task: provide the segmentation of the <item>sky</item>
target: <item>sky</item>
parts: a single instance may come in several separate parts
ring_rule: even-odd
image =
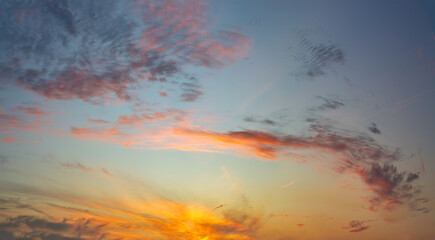
[[[435,155],[435,5],[434,0],[398,1],[387,0],[273,1],[242,0],[236,1],[171,0],[19,1],[5,0],[0,5],[0,238],[7,240],[85,240],[94,239],[207,240],[244,239],[285,240],[434,239]]]

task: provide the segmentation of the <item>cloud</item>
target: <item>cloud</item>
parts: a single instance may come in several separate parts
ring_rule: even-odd
[[[10,134],[6,134],[6,135],[0,137],[0,142],[6,143],[10,143],[25,142],[30,142],[34,140],[22,139],[18,139],[14,137],[14,136]]]
[[[381,158],[392,159],[397,157],[393,154],[388,152],[382,147],[374,143],[372,139],[366,137],[360,136],[355,137],[343,135],[344,133],[335,132],[327,126],[312,124],[311,129],[312,136],[303,136],[287,135],[268,132],[251,130],[233,131],[225,132],[221,133],[203,129],[193,128],[189,129],[183,128],[178,128],[174,129],[174,135],[184,136],[188,139],[189,136],[201,138],[205,140],[211,140],[203,143],[206,145],[212,143],[218,148],[227,149],[237,149],[241,152],[267,159],[275,160],[279,151],[292,150],[306,150],[306,149],[330,151],[334,153],[345,153],[355,151],[363,151],[376,161]]]
[[[35,107],[27,107],[15,106],[10,109],[13,111],[20,111],[27,114],[34,115],[46,115],[47,113]]]
[[[302,31],[297,32],[298,37],[297,50],[300,52],[293,51],[292,54],[295,61],[301,64],[301,72],[303,76],[313,78],[325,75],[327,71],[335,65],[339,64],[340,65],[345,62],[345,55],[343,50],[336,44],[329,41],[325,42],[315,42],[309,39],[308,35]]]
[[[89,123],[104,124],[105,124],[110,122],[100,119],[98,119],[88,118],[87,121]]]
[[[177,109],[169,108],[164,110],[158,111],[153,111],[147,110],[143,111],[139,111],[139,113],[133,113],[130,115],[119,115],[117,123],[120,125],[129,126],[133,126],[147,123],[158,122],[182,122],[185,117],[187,116],[187,112]]]
[[[364,221],[352,220],[354,221],[350,221],[347,226],[344,226],[343,229],[346,229],[350,231],[348,232],[360,232],[368,229],[370,227],[364,224],[369,221]]]
[[[357,175],[368,187],[374,196],[366,200],[369,204],[368,209],[375,211],[380,209],[391,210],[396,206],[406,204],[413,210],[418,210],[413,205],[421,190],[414,184],[419,174],[405,171],[399,172],[393,163],[401,158],[399,151],[391,151],[376,143],[375,140],[364,134],[340,130],[327,125],[312,123],[310,130],[311,134],[306,136],[284,135],[274,133],[248,130],[226,132],[222,133],[199,129],[176,129],[174,133],[184,139],[183,144],[194,144],[195,148],[209,148],[220,151],[235,151],[241,154],[255,156],[261,159],[272,160],[277,160],[278,154],[282,156],[297,153],[303,156],[305,163],[315,164],[319,163],[336,172],[342,174],[348,173]],[[319,158],[323,159],[321,163],[315,161]],[[196,140],[189,142],[189,137]]]
[[[295,180],[292,181],[287,184],[281,186],[281,188],[285,188],[290,186],[294,184],[295,182]]]
[[[11,214],[7,215],[0,215],[0,233],[4,236],[14,236],[13,240],[24,239],[81,239],[85,240],[96,239],[107,239],[111,240],[120,239],[130,240],[149,239],[205,239],[226,239],[241,240],[254,239],[259,223],[259,217],[240,209],[234,209],[229,205],[227,211],[222,212],[194,202],[179,202],[169,200],[161,196],[161,192],[155,194],[152,189],[143,187],[136,182],[124,181],[112,176],[111,180],[104,179],[105,184],[109,181],[114,184],[110,187],[110,192],[106,192],[102,189],[94,189],[90,186],[74,185],[60,193],[37,189],[16,185],[12,187],[12,194],[21,198],[7,199],[0,199],[0,207],[6,206]],[[52,216],[41,215],[30,212],[27,209],[37,209],[36,205]],[[103,180],[92,176],[94,181],[99,182]],[[18,205],[26,205],[26,209],[22,208]],[[20,193],[21,189],[25,189],[24,194]],[[62,178],[58,181],[62,185]]]
[[[396,101],[395,104],[387,108],[385,108],[369,116],[365,119],[363,120],[367,120],[373,118],[373,117],[388,113],[390,114],[395,112],[400,111],[413,104],[422,97],[426,95],[435,91],[435,88],[430,88],[417,94],[410,97],[408,97],[399,101]]]
[[[317,96],[317,98],[322,100],[325,102],[317,108],[319,109],[317,110],[335,110],[337,109],[346,106],[343,103],[336,100],[330,99],[325,97]]]
[[[368,128],[372,133],[377,134],[381,134],[381,131],[380,131],[375,123],[371,123],[371,124]]]
[[[9,128],[26,128],[31,126],[26,126],[28,125],[24,123],[24,120],[17,115],[6,114],[4,113],[0,113],[0,122],[1,124],[0,128],[2,132],[7,130]]]
[[[290,217],[290,215],[282,213],[283,214],[270,214],[269,216],[270,218],[277,217],[286,218]]]
[[[267,118],[263,119],[258,119],[254,117],[245,117],[243,120],[246,122],[256,123],[260,123],[261,124],[274,126],[277,125],[277,122]]]
[[[366,208],[373,211],[384,210],[388,211],[405,204],[412,210],[423,212],[427,210],[420,207],[420,203],[415,200],[421,194],[421,190],[417,184],[419,177],[418,173],[397,170],[395,162],[403,158],[399,150],[391,150],[375,141],[372,137],[364,133],[337,128],[325,123],[321,120],[314,118],[307,120],[308,128],[303,134],[287,134],[280,132],[261,131],[244,129],[236,131],[213,131],[190,123],[186,112],[173,109],[162,111],[139,110],[130,115],[120,116],[115,124],[107,127],[71,128],[71,132],[75,137],[115,143],[129,148],[162,149],[175,149],[191,151],[222,152],[247,157],[254,157],[261,160],[272,160],[285,159],[291,156],[296,161],[316,166],[321,165],[321,169],[328,169],[339,174],[357,175],[367,187],[370,195],[365,199],[367,204]],[[152,122],[157,121],[167,124],[163,127],[153,128]],[[342,105],[329,101],[324,101],[328,107]]]
[[[415,202],[415,198],[421,190],[410,184],[419,178],[418,173],[399,172],[395,166],[390,163],[386,163],[382,165],[377,163],[371,163],[370,166],[363,168],[360,167],[354,170],[369,187],[376,196],[369,199],[370,206],[368,210],[377,211],[380,206],[387,210],[392,210],[395,206],[403,204],[405,202],[411,203],[410,206]],[[418,210],[414,208],[411,210]]]
[[[189,82],[182,83],[181,88],[182,92],[180,97],[182,102],[192,102],[197,100],[203,93],[200,89],[201,89],[201,87],[196,79],[193,79],[193,81]]]
[[[111,173],[105,169],[104,168],[100,168],[99,170],[93,168],[87,167],[80,163],[60,163],[61,166],[67,168],[71,169],[75,169],[86,173],[94,173],[101,172],[107,175],[111,176]]]
[[[424,174],[425,170],[423,158],[421,152],[421,147],[419,150],[419,157],[422,171]]]
[[[155,120],[166,120],[170,123],[186,121],[184,113],[174,110],[163,112],[154,112],[129,115],[119,118],[117,124],[128,127],[133,127],[142,133],[132,133],[127,134],[120,132],[120,127],[104,128],[71,128],[71,133],[80,138],[97,140],[120,144],[126,147],[139,148],[166,149],[170,148],[182,150],[232,153],[240,156],[253,157],[262,160],[273,160],[284,159],[291,155],[295,161],[316,166],[320,164],[322,169],[328,169],[337,173],[355,175],[359,177],[369,191],[369,196],[365,198],[367,204],[366,208],[372,211],[384,210],[389,211],[406,204],[411,210],[424,212],[428,209],[420,207],[420,203],[416,200],[422,192],[417,183],[420,174],[406,171],[399,171],[394,164],[403,157],[397,149],[393,151],[379,144],[367,134],[335,128],[316,119],[311,119],[307,122],[310,126],[305,134],[297,135],[251,130],[245,130],[221,132],[213,131],[186,123],[171,125],[163,129],[147,129],[142,128],[145,122],[151,122]]]
[[[87,120],[92,126],[82,127],[71,127],[68,133],[77,138],[100,141],[119,144],[129,148],[150,148],[157,149],[166,148],[163,143],[169,136],[168,129],[171,124],[181,125],[186,124],[189,113],[181,110],[170,108],[159,110],[137,108],[134,112],[129,115],[120,115],[116,121],[98,120]]]
[[[45,239],[49,240],[53,239],[64,240],[74,240],[97,239],[102,239],[105,235],[103,231],[103,226],[96,225],[91,220],[76,218],[65,218],[59,221],[46,219],[27,215],[21,215],[14,217],[9,217],[0,222],[0,236],[2,234],[12,240],[27,239]],[[114,239],[113,237],[108,239]]]
[[[8,158],[4,155],[2,154],[0,154],[0,167],[3,166],[9,162]]]
[[[223,207],[225,206],[222,204],[212,209],[213,211]]]
[[[46,118],[51,114],[40,109],[35,106],[37,105],[33,103],[31,107],[14,106],[9,109],[9,111],[5,111],[1,106],[0,109],[0,133],[9,133],[27,131],[41,131],[40,127],[41,125],[49,123],[49,118]],[[14,138],[10,135],[4,136],[4,140],[9,139],[12,141]]]
[[[182,68],[187,65],[211,68],[221,68],[229,65],[248,53],[249,40],[241,34],[228,31],[210,31],[205,2],[197,0],[187,0],[181,1],[165,0],[163,1],[138,1],[134,2],[102,1],[82,2],[72,1],[38,2],[17,1],[1,5],[0,10],[1,16],[0,27],[6,31],[0,37],[0,52],[4,53],[0,59],[0,85],[5,86],[11,84],[19,86],[46,98],[62,100],[77,99],[93,103],[101,103],[113,100],[129,101],[137,97],[130,92],[144,81],[165,82],[169,79],[178,80],[183,75]],[[197,88],[186,87],[192,91],[186,94],[195,96]],[[192,101],[196,98],[186,96],[181,99]]]
[[[158,91],[158,92],[160,96],[164,97],[168,96],[166,92],[164,91]]]

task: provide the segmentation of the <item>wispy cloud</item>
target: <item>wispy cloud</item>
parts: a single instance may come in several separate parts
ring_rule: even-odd
[[[0,167],[9,162],[6,156],[2,154],[0,154]]]
[[[99,119],[88,118],[87,121],[89,123],[104,124],[108,123],[110,122],[105,120]]]
[[[35,107],[29,107],[15,106],[10,109],[13,111],[19,111],[23,112],[27,114],[36,115],[46,115],[47,113],[43,111],[42,110]]]
[[[7,134],[0,137],[0,142],[6,143],[10,143],[25,142],[30,142],[35,140],[23,139],[19,139],[15,138],[12,134]]]
[[[342,65],[345,61],[345,56],[344,52],[341,47],[337,44],[330,41],[320,42],[316,42],[311,39],[310,38],[306,31],[301,30],[297,32],[298,39],[297,48],[291,48],[291,53],[295,61],[301,65],[300,70],[300,74],[304,77],[314,78],[326,75],[327,70],[331,69],[335,65]]]
[[[421,152],[421,147],[419,150],[419,157],[421,165],[422,171],[424,174],[425,170],[423,159]]]
[[[51,118],[52,113],[45,111],[41,109],[34,103],[30,103],[31,105],[26,104],[25,106],[13,106],[8,110],[4,110],[0,105],[0,133],[5,133],[6,135],[2,136],[3,142],[13,142],[40,141],[30,139],[24,140],[20,140],[12,134],[19,132],[40,132],[42,127],[43,126],[51,123]]]
[[[281,186],[281,188],[286,188],[292,185],[297,181],[294,180],[286,184]]]
[[[435,88],[431,88],[415,95],[401,100],[395,102],[394,104],[387,108],[385,108],[371,115],[364,119],[364,120],[368,120],[383,114],[390,113],[390,114],[404,109],[415,102],[422,97],[426,95],[435,91]]]
[[[182,92],[180,97],[182,102],[192,102],[197,100],[203,93],[201,90],[201,87],[196,79],[191,79],[191,81],[190,82],[186,82],[181,84],[181,90]]]
[[[345,106],[344,103],[340,102],[340,101],[324,97],[318,96],[317,97],[317,98],[322,100],[323,102],[324,103],[317,108],[319,110],[335,110]]]
[[[247,122],[256,123],[260,123],[266,125],[274,126],[277,125],[277,124],[278,123],[273,120],[267,118],[263,119],[259,119],[254,117],[245,117],[243,120]]]
[[[111,176],[111,173],[105,169],[103,168],[97,169],[99,170],[89,167],[82,165],[84,164],[78,163],[61,163],[61,166],[66,168],[78,170],[87,173],[95,173],[100,172],[105,174]]]

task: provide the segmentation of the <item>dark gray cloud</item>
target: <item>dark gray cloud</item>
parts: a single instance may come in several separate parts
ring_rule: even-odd
[[[267,118],[261,119],[260,119],[253,117],[245,117],[243,120],[246,122],[256,123],[260,123],[261,124],[274,126],[277,125],[277,122]]]
[[[381,134],[381,131],[380,131],[375,123],[371,123],[371,124],[368,128],[372,133],[377,134]]]
[[[22,240],[32,240],[36,239],[49,240],[74,240],[97,239],[101,239],[104,235],[102,227],[97,225],[93,224],[92,220],[86,219],[64,219],[61,221],[54,221],[27,215],[21,215],[19,216],[6,218],[4,221],[0,222],[0,235],[1,239]]]
[[[407,202],[412,210],[421,211],[416,207],[414,206],[416,202],[416,198],[421,191],[416,184],[415,186],[411,183],[418,179],[418,174],[404,171],[400,172],[392,163],[383,163],[385,164],[372,163],[371,165],[365,168],[357,169],[356,172],[377,196],[369,199],[370,205],[368,210],[377,211],[379,208],[383,207],[388,210],[393,210],[395,207]]]
[[[298,31],[297,34],[298,38],[297,47],[292,49],[297,49],[292,51],[291,55],[293,56],[294,61],[301,65],[301,75],[307,77],[314,78],[325,75],[327,71],[335,65],[342,65],[345,61],[344,52],[339,45],[330,41],[322,42],[317,42],[309,37],[304,31]]]
[[[0,7],[0,53],[0,86],[14,84],[50,99],[79,99],[90,102],[97,103],[113,98],[128,101],[133,98],[131,90],[138,87],[143,80],[166,82],[168,78],[178,80],[182,73],[181,67],[187,64],[212,68],[217,68],[229,65],[247,52],[248,40],[240,34],[226,31],[208,32],[205,1],[189,0],[184,3],[170,0],[158,1],[81,1],[60,0],[56,1],[6,1]],[[192,102],[198,94],[193,91],[182,99]]]
[[[360,232],[368,229],[370,227],[364,224],[369,221],[364,221],[352,220],[354,221],[350,221],[347,226],[344,226],[343,229],[346,229],[350,231],[348,232]]]
[[[335,110],[345,106],[344,103],[340,102],[340,101],[324,97],[318,96],[317,97],[317,98],[322,100],[323,102],[324,103],[317,108],[319,110]]]

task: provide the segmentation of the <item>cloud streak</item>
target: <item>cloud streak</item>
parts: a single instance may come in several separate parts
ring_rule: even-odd
[[[87,167],[80,163],[61,163],[61,166],[69,169],[73,169],[81,171],[87,173],[95,173],[100,172],[105,174],[109,176],[111,176],[111,173],[105,169],[103,168],[98,169],[98,170],[93,168]]]
[[[286,188],[294,184],[295,182],[295,180],[292,181],[287,184],[281,186],[281,188]]]
[[[326,75],[327,70],[331,69],[335,65],[342,65],[345,61],[345,55],[343,50],[336,44],[329,41],[325,43],[318,43],[309,39],[309,37],[302,31],[298,31],[298,52],[292,51],[293,58],[297,63],[301,64],[301,74],[305,77],[313,78],[320,77]]]
[[[318,107],[317,109],[320,110],[335,110],[341,108],[345,106],[344,103],[341,102],[333,99],[331,99],[324,97],[319,96],[316,98],[323,100],[323,104]]]
[[[349,174],[358,176],[371,193],[370,197],[365,198],[368,205],[366,208],[372,211],[387,210],[393,210],[400,205],[407,205],[413,210],[421,212],[427,212],[427,208],[419,207],[420,203],[416,201],[421,192],[417,184],[420,174],[404,171],[400,171],[395,167],[395,162],[403,158],[398,150],[392,151],[378,143],[367,134],[339,129],[323,123],[316,119],[308,119],[309,127],[304,135],[295,135],[253,130],[246,130],[219,132],[201,128],[190,124],[184,112],[169,109],[168,111],[127,115],[119,117],[116,125],[110,127],[82,128],[71,128],[71,133],[76,137],[84,139],[91,139],[119,144],[131,148],[176,149],[188,151],[222,152],[247,157],[254,157],[261,160],[272,160],[285,159],[290,155],[294,160],[331,170],[340,174]],[[147,129],[142,127],[146,123],[151,123],[156,120],[166,120],[169,126],[158,129]],[[125,130],[120,127],[131,127],[142,132],[140,134]]]

